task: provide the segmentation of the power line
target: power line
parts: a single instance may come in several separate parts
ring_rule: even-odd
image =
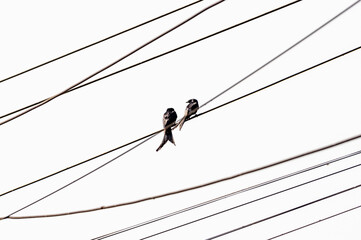
[[[71,55],[75,53],[79,52],[88,48],[96,45],[111,39],[115,37],[135,29],[155,21],[182,10],[194,5],[203,1],[204,0],[199,0],[171,11],[154,18],[146,21],[135,26],[131,27],[127,29],[95,42],[80,48],[72,51],[60,56],[30,68],[18,73],[1,80],[0,79],[0,83],[1,83],[29,72],[41,67]]]
[[[140,143],[121,154],[111,160],[100,166],[85,174],[73,181],[58,189],[39,199],[13,212],[3,219],[6,219],[19,212],[45,199],[56,193],[69,186],[100,169],[105,166],[127,153],[132,150],[146,142],[158,134],[154,134]],[[149,44],[153,42],[170,32],[176,29],[199,15],[225,1],[226,0],[220,0],[210,5],[188,18],[160,35],[151,40],[134,50],[130,53],[119,59],[111,64],[91,75],[91,77],[101,72],[120,61],[130,55],[141,49]],[[87,80],[88,79],[84,79],[66,90],[66,91]],[[38,105],[31,109],[26,111],[25,113],[30,111],[46,103],[46,102]],[[47,102],[55,98],[60,95],[56,94],[52,99],[47,100]],[[13,118],[12,119],[16,119],[16,116]],[[23,113],[17,116],[23,115]],[[59,94],[65,93],[63,91],[63,92]],[[9,121],[4,121],[7,122]]]
[[[116,64],[135,53],[148,45],[154,42],[162,37],[178,28],[188,22],[210,9],[225,1],[226,0],[220,0],[206,7],[200,11],[185,20],[173,27],[161,34],[152,39],[147,42],[129,53],[97,71],[89,76],[71,86],[57,94],[47,99],[43,102],[26,110],[21,113],[14,116],[2,122],[0,122],[0,126],[11,121],[23,115],[28,113],[45,104],[62,95],[71,89],[81,84],[100,73],[111,67]]]
[[[208,113],[232,103],[259,92],[276,85],[285,81],[291,78],[306,72],[322,65],[329,62],[353,52],[357,50],[361,49],[361,45],[351,50],[329,59],[325,61],[308,68],[305,69],[289,76],[270,84],[256,90],[237,98],[220,105],[198,114],[186,120],[187,121],[200,116]]]
[[[8,191],[1,194],[0,193],[0,197],[4,196],[12,192],[19,190],[23,188],[51,177],[71,169],[96,159],[98,158],[106,155],[120,149],[147,138],[157,134],[163,131],[165,129],[162,129],[147,135],[120,146],[112,149],[108,151],[88,159],[68,167],[48,175],[28,183]]]
[[[268,240],[275,239],[280,237],[297,231],[311,226],[322,222],[330,219],[344,214],[357,209],[361,207],[361,205],[359,205],[354,207],[335,214],[319,220],[302,226],[289,231],[273,237],[268,239]]]
[[[207,238],[207,240],[210,240],[218,238],[229,234],[246,228],[260,223],[291,212],[308,206],[325,200],[350,191],[358,188],[361,187],[361,184],[355,186],[335,193],[318,199],[307,203],[296,207],[279,213],[265,218],[259,220],[248,224],[231,230],[212,237],[211,238]]]
[[[71,215],[75,214],[84,213],[102,210],[118,207],[135,204],[146,201],[164,197],[181,193],[201,188],[222,182],[237,178],[241,176],[245,175],[262,170],[281,164],[315,153],[340,145],[356,139],[361,138],[361,133],[360,135],[319,148],[276,162],[257,168],[242,172],[232,176],[220,179],[210,182],[192,187],[179,190],[149,197],[128,202],[125,202],[117,204],[95,208],[65,213],[42,215],[28,216],[14,217],[10,219],[40,218],[49,217],[54,217]],[[217,201],[246,191],[284,179],[301,173],[309,171],[316,168],[336,162],[343,159],[345,157],[341,157],[298,171],[257,185],[244,189],[235,192],[194,206],[178,211],[174,214],[174,213],[166,215],[167,217],[178,214]],[[346,157],[350,157],[352,156],[359,153],[353,153]],[[166,218],[166,217],[160,217],[159,220]]]
[[[250,77],[271,63],[295,47],[304,41],[323,28],[346,12],[360,2],[361,0],[358,0],[332,18],[310,33],[300,40],[273,58],[258,68],[243,78],[220,93],[200,106],[200,108],[208,104],[217,98],[233,88],[237,85]]]
[[[189,21],[207,10],[225,1],[226,0],[220,0],[205,8],[189,18],[172,28],[160,35],[144,44],[130,53],[121,58],[116,61],[93,74],[89,77],[81,81],[60,93],[48,99],[44,102],[34,107],[29,109],[24,112],[1,123],[0,124],[1,125],[29,112],[43,105],[64,93],[74,87],[84,82],[89,78],[105,70],[110,67],[139,50],[158,39]],[[325,23],[292,46],[278,55],[270,61],[269,61],[260,68],[249,75],[248,77],[270,63],[290,50],[294,47],[299,44],[312,35],[328,24],[348,10],[361,0],[358,0],[353,4],[334,17],[330,20]],[[36,201],[8,215],[5,219],[23,210],[44,199],[52,195],[88,175],[86,174],[76,180]],[[215,184],[219,182],[227,180],[232,179],[239,176],[232,176],[227,178],[200,185],[184,190],[176,191],[171,193],[171,195],[180,193],[186,191],[188,191],[211,185]],[[239,81],[235,84],[221,93],[204,104],[199,107],[201,107],[207,104],[212,101],[216,98],[228,91],[235,86],[245,79],[244,77],[243,80]],[[252,170],[247,172],[247,174],[252,172],[261,170],[265,168],[263,167],[256,170]],[[275,163],[268,166],[269,167],[280,164],[281,163]],[[135,145],[138,146],[148,140],[144,140],[141,144]],[[99,169],[99,168],[90,172],[89,174]],[[156,135],[154,135],[148,139],[152,138]],[[244,175],[243,173],[240,175]]]
[[[164,129],[161,129],[145,136],[115,148],[83,161],[63,169],[43,177],[23,185],[8,191],[1,194],[0,193],[0,197],[4,196],[10,193],[31,185],[38,182],[66,171],[101,157],[120,149],[127,146],[142,140],[156,134],[160,133]],[[339,55],[317,64],[311,67],[305,69],[273,83],[254,91],[235,99],[198,114],[195,116],[189,119],[190,120],[196,117],[198,117],[210,112],[234,102],[244,98],[252,95],[268,88],[276,85],[291,78],[320,66],[341,57],[360,49],[361,49],[361,46],[358,47],[343,53]]]
[[[292,5],[301,1],[302,0],[298,0],[282,6],[247,20],[234,25],[206,36],[173,49],[147,59],[119,70],[99,78],[95,79],[76,87],[71,89],[64,94],[74,91],[87,86],[115,75],[139,66],[143,64],[154,60],[187,47],[215,36],[222,33],[226,32],[240,26],[270,14],[287,7]],[[14,114],[39,104],[45,101],[47,99],[43,99],[43,100],[36,102],[21,108],[0,116],[0,119]]]
[[[267,198],[275,196],[282,193],[310,184],[329,177],[336,175],[341,173],[355,168],[361,166],[361,163],[349,167],[329,174],[328,174],[300,184],[281,190],[264,196],[247,202],[227,209],[220,211],[192,221],[173,227],[154,234],[148,236],[140,239],[148,239],[180,228],[200,221],[231,211],[250,204],[263,200]],[[361,151],[358,151],[358,152],[354,154],[360,154],[361,152]],[[346,158],[350,156],[344,156]]]
[[[151,136],[140,143],[131,148],[119,155],[110,160],[96,168],[89,172],[76,179],[60,188],[35,201],[13,212],[7,216],[3,218],[0,218],[0,220],[8,219],[12,217],[11,216],[27,208],[43,200],[60,191],[71,185],[80,180],[91,174],[109,164],[117,159],[122,156],[136,148],[149,140],[156,136],[158,134],[154,134],[156,135]]]
[[[155,218],[135,225],[104,235],[93,239],[95,240],[104,239],[108,237],[112,236],[132,230],[161,220],[196,209],[197,208],[202,207],[215,202],[249,191],[280,181],[300,174],[322,167],[348,158],[360,153],[361,152],[356,152],[341,157],[324,162],[304,169],[284,175],[264,182],[245,188],[239,190],[219,197],[197,204],[177,211]]]

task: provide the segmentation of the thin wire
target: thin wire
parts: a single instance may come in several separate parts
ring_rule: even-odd
[[[164,33],[153,39],[148,42],[130,53],[102,69],[91,75],[89,78],[94,76],[99,73],[112,66],[128,56],[129,56],[147,45],[151,43],[182,25],[204,12],[209,9],[225,1],[226,0],[221,0],[205,8],[189,18]],[[24,112],[1,123],[0,124],[1,125],[14,119],[41,106],[59,96],[65,92],[87,80],[87,78],[74,85],[60,93],[56,95],[42,103]],[[274,60],[300,43],[307,38],[322,28],[352,7],[361,0],[359,0],[347,8],[337,15],[307,36],[299,41],[294,45],[276,57]],[[243,175],[245,174],[243,172],[241,175],[237,175],[229,177],[224,179],[218,180],[204,184],[189,188],[186,191],[188,191],[211,185]],[[10,217],[12,215],[19,212],[48,197],[66,187],[70,185],[69,184],[63,187],[40,199],[12,213],[8,215],[5,219]],[[247,171],[247,174],[252,172],[261,170],[266,167],[262,167],[253,170]],[[171,195],[180,193],[186,190],[181,190],[170,193]],[[268,166],[266,168],[273,166],[280,164],[281,163],[275,163]],[[207,104],[216,98],[212,98],[212,99],[201,106],[201,107]],[[226,91],[216,96],[217,98]],[[267,65],[273,60],[265,64]],[[153,135],[151,138],[156,135]],[[258,68],[260,69],[264,67]],[[229,89],[227,91],[231,88],[227,88]]]
[[[163,220],[167,218],[193,210],[197,208],[202,207],[215,202],[249,191],[280,181],[300,174],[337,162],[348,158],[360,153],[361,152],[356,152],[347,155],[318,164],[313,166],[275,178],[255,185],[245,188],[239,190],[219,197],[197,204],[177,211],[155,218],[135,225],[113,232],[94,239],[104,239],[111,236],[129,231],[158,221]]]
[[[192,221],[173,227],[154,234],[148,236],[140,239],[148,239],[180,228],[212,217],[231,211],[250,204],[263,200],[294,189],[310,184],[329,177],[336,175],[341,173],[355,168],[361,166],[361,163],[358,164],[341,170],[340,170],[314,179],[282,190],[264,196],[247,202],[227,209],[220,211]],[[359,150],[357,154],[361,153]]]
[[[357,209],[361,207],[361,205],[358,205],[358,206],[351,208],[335,214],[311,223],[305,225],[294,229],[287,232],[281,234],[268,239],[269,240],[275,239],[288,234],[295,232],[304,228],[309,227],[311,226],[319,223],[330,219],[344,214]]]
[[[4,218],[4,220],[19,212],[45,199],[67,187],[71,185],[103,167],[117,159],[132,150],[149,140],[157,135],[156,133],[128,150],[102,165],[89,172],[85,174],[73,181],[58,189],[39,199],[13,212]],[[225,1],[226,0],[220,0],[208,6],[190,17],[158,36],[151,40],[134,50],[130,53],[114,62],[106,67],[98,71],[90,76],[91,77],[103,71],[113,65],[117,63],[123,59],[139,50],[170,32],[174,30],[198,16],[204,12],[212,8]],[[64,91],[62,93],[55,95],[52,99],[48,99],[46,102],[36,106],[28,110],[23,113],[18,115],[20,116],[44,104],[61,95]],[[66,90],[66,91],[87,80],[88,79],[84,79]],[[15,119],[17,116],[11,118]],[[9,120],[4,121],[8,122]]]
[[[100,157],[104,156],[115,151],[125,147],[142,140],[152,136],[159,133],[163,131],[165,129],[162,129],[135,140],[120,146],[112,149],[108,151],[88,159],[68,167],[48,175],[28,183],[8,191],[1,194],[0,193],[0,197],[4,196],[12,192],[19,190],[23,188],[51,177],[71,169],[96,159]]]
[[[220,93],[203,104],[199,107],[201,108],[208,104],[217,98],[233,88],[237,85],[250,77],[271,63],[292,49],[320,30],[343,14],[360,2],[361,0],[358,0],[352,4],[348,7],[332,18],[313,31],[309,34],[279,54],[249,74],[231,86]]]
[[[13,215],[37,203],[47,198],[56,193],[73,184],[89,175],[102,168],[119,158],[129,152],[146,142],[156,136],[157,134],[153,135],[139,143],[133,147],[124,152],[110,160],[96,168],[89,172],[76,179],[60,188],[33,202],[13,212],[7,216],[3,218],[0,219],[1,220],[7,219],[11,217]]]
[[[301,1],[302,0],[298,0],[282,6],[252,18],[234,25],[214,33],[193,41],[181,46],[160,54],[147,59],[119,70],[104,76],[93,80],[71,89],[65,93],[63,94],[69,93],[75,90],[79,89],[110,77],[133,68],[154,60],[187,47],[217,35],[233,29],[242,25],[250,22],[257,19],[265,16],[292,5]],[[44,102],[46,99],[42,100],[29,105],[13,111],[4,115],[0,116],[0,119],[14,114]]]
[[[29,72],[41,67],[71,55],[75,53],[79,52],[88,48],[96,45],[111,39],[115,37],[135,29],[155,21],[182,10],[194,5],[203,1],[204,0],[199,0],[194,2],[164,14],[154,18],[146,21],[137,25],[105,38],[97,41],[88,45],[72,51],[70,52],[50,60],[35,66],[21,72],[8,77],[4,79],[0,80],[0,84],[1,83]]]
[[[112,205],[89,209],[83,210],[64,213],[41,215],[27,216],[15,217],[11,217],[11,219],[41,218],[50,217],[54,217],[63,216],[96,211],[118,207],[135,204],[146,201],[164,197],[188,191],[207,186],[232,179],[267,168],[273,166],[300,158],[311,154],[331,148],[335,146],[357,139],[354,137],[323,147],[301,154],[295,156],[281,161],[258,168],[237,174],[230,177],[225,178],[221,179],[194,187],[184,189],[176,191],[154,196],[149,197],[128,202],[121,203]],[[237,191],[196,205],[158,218],[154,221],[154,219],[149,221],[149,223],[157,221],[161,220],[168,217],[200,207],[237,194],[278,181],[313,169],[336,162],[344,158],[340,157],[314,166],[277,178]],[[148,224],[146,221],[146,224],[142,223],[128,228],[125,231],[127,231],[140,226]],[[359,153],[352,153],[349,157]],[[357,138],[361,138],[360,134]],[[124,231],[124,229],[119,231]]]
[[[155,134],[157,134],[163,131],[163,129],[157,131],[140,138],[118,147],[112,149],[108,151],[78,163],[48,175],[18,187],[8,191],[1,194],[0,193],[0,197],[4,196],[10,193],[23,188],[61,173],[68,170],[86,163],[113,152],[127,146],[142,140]],[[296,73],[289,76],[276,82],[266,86],[254,91],[235,99],[206,111],[196,115],[188,120],[194,119],[192,118],[198,117],[205,114],[239,100],[249,96],[273,86],[300,74],[313,69],[338,58],[344,56],[357,50],[361,49],[361,46],[353,49],[320,63]]]
[[[280,80],[265,86],[249,93],[237,98],[220,105],[217,106],[208,110],[193,116],[190,118],[185,121],[187,121],[200,116],[208,113],[232,103],[249,96],[259,92],[276,85],[289,79],[296,76],[313,69],[338,58],[345,55],[357,50],[361,49],[361,46],[360,46],[341,54],[337,56],[320,63],[308,68],[296,73],[284,78]]]
[[[291,212],[305,207],[311,205],[325,200],[350,191],[358,188],[361,187],[361,184],[355,186],[335,193],[318,199],[307,203],[296,207],[279,213],[265,218],[259,220],[248,224],[231,230],[210,238],[207,238],[207,240],[210,240],[218,238],[229,234],[246,228],[260,223]]]
[[[21,113],[10,118],[2,122],[0,122],[0,126],[13,120],[23,115],[28,113],[45,104],[62,95],[71,89],[83,83],[93,77],[109,68],[135,53],[150,44],[157,40],[176,29],[195,18],[206,11],[212,8],[225,1],[226,0],[220,0],[206,7],[200,11],[185,20],[173,27],[161,34],[142,45],[124,56],[118,59],[112,63],[106,66],[87,77],[57,94],[47,99],[43,102],[26,110]]]

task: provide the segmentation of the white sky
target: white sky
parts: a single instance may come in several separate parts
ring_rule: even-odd
[[[0,193],[4,192],[89,158],[162,128],[162,116],[167,107],[173,107],[181,118],[188,99],[197,98],[201,105],[293,44],[354,2],[354,0],[305,0],[287,8],[171,54],[60,97],[48,104],[26,115],[0,127]],[[228,176],[264,165],[344,139],[361,133],[360,92],[361,54],[359,50],[266,90],[186,123],[181,132],[176,128],[174,135],[177,146],[167,143],[159,153],[155,151],[161,141],[161,134],[93,174],[60,192],[17,214],[17,216],[67,212],[115,204],[189,187]],[[193,1],[57,1],[20,1],[3,1],[0,6],[1,37],[0,52],[1,79],[182,6]],[[89,239],[117,230],[289,173],[359,150],[361,140],[353,142],[282,165],[202,189],[134,205],[89,213],[56,218],[0,221],[0,239]],[[4,114],[57,93],[117,59],[215,1],[206,0],[199,4],[69,57],[0,84],[0,115]],[[348,12],[282,57],[200,110],[201,112],[359,46],[361,42],[361,5],[358,4]],[[359,184],[360,167],[346,172],[153,238],[158,239],[204,239]],[[291,1],[249,1],[227,0],[98,76],[107,74],[281,6]],[[138,239],[169,228],[359,163],[361,155],[209,205],[109,239]],[[361,188],[229,235],[222,239],[265,239],[360,204]],[[53,191],[128,149],[128,147],[46,180],[0,198],[0,218]],[[286,236],[282,239],[359,239],[360,233],[361,209]]]

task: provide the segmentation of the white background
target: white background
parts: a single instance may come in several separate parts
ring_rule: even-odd
[[[315,29],[354,2],[353,0],[305,0],[292,6],[181,50],[60,97],[40,108],[0,127],[0,193],[4,192],[161,129],[163,112],[169,107],[174,107],[181,119],[188,99],[195,98],[202,104],[244,77]],[[285,82],[188,122],[181,131],[173,130],[177,146],[167,143],[159,153],[155,151],[162,139],[159,135],[98,171],[52,196],[15,215],[20,216],[67,212],[110,205],[138,199],[189,187],[228,176],[293,156],[361,133],[360,93],[361,55],[360,50],[290,79]],[[116,33],[191,2],[187,1],[27,1],[3,1],[0,5],[1,39],[0,50],[0,80],[58,56]],[[57,218],[0,221],[0,239],[89,239],[139,223],[186,207],[359,150],[361,139],[289,163],[198,190],[129,206]],[[66,58],[0,84],[0,115],[4,114],[57,93],[86,77],[216,1],[205,0],[199,4]],[[361,42],[361,5],[359,4],[282,57],[200,110],[204,111],[359,46]],[[159,236],[153,239],[204,239],[303,204],[361,183],[360,177],[361,169],[356,168],[346,172]],[[281,6],[291,1],[249,1],[227,0],[99,75],[102,76]],[[137,239],[324,175],[360,163],[361,157],[358,156],[273,184],[116,236],[109,239]],[[361,188],[228,235],[223,239],[265,239],[360,204]],[[128,149],[128,147],[21,190],[0,197],[0,218],[5,216],[70,182]],[[360,239],[360,209],[288,235],[282,239]]]

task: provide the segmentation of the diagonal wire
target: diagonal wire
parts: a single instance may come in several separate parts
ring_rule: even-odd
[[[293,208],[279,213],[265,218],[259,220],[240,227],[236,228],[220,234],[206,239],[209,240],[215,239],[221,237],[222,237],[229,234],[246,228],[260,223],[280,216],[297,210],[308,206],[325,200],[356,189],[360,187],[361,187],[361,184],[354,186],[343,190],[332,194],[307,203]]]
[[[280,80],[266,86],[254,91],[235,99],[215,107],[211,109],[201,113],[189,119],[190,120],[196,117],[198,117],[217,109],[225,106],[241,99],[249,96],[276,85],[300,74],[306,72],[322,65],[330,62],[336,59],[346,55],[355,51],[361,49],[361,46],[358,47],[343,53],[339,55],[322,62],[311,67],[305,69]],[[83,161],[68,167],[53,173],[38,179],[23,185],[8,191],[1,194],[0,193],[0,197],[4,196],[10,193],[21,189],[48,178],[54,176],[63,172],[91,161],[120,149],[127,146],[142,140],[155,134],[159,133],[164,130],[162,129],[135,140],[120,146],[98,155]]]
[[[141,145],[152,138],[158,134],[155,134],[146,139],[118,156],[93,170],[71,182],[60,188],[41,198],[17,210],[5,217],[5,219],[6,219],[19,212],[45,199],[65,188],[71,185],[92,173],[96,171],[117,159],[132,150]],[[120,61],[126,57],[129,56],[139,50],[170,32],[174,30],[193,19],[208,10],[212,8],[225,1],[226,0],[220,0],[206,7],[200,11],[185,20],[158,36],[149,41],[125,56],[121,58],[104,68],[98,71],[92,75],[90,76],[93,76],[97,74]],[[46,103],[46,102],[39,105],[38,105],[33,108],[26,111],[25,113],[30,111]],[[75,85],[80,84],[83,82],[88,79],[84,79],[71,87],[71,88],[77,86]],[[52,99],[48,99],[47,102],[61,95],[57,94]],[[13,118],[12,119],[16,119],[16,116]],[[66,91],[70,89],[70,88],[66,90],[64,91]],[[24,114],[23,112],[21,115]]]
[[[37,203],[43,200],[60,191],[71,185],[80,180],[84,178],[98,170],[104,167],[122,156],[136,148],[149,140],[156,136],[157,134],[153,135],[139,143],[133,147],[124,152],[110,160],[96,168],[89,172],[74,180],[60,188],[35,201],[13,212],[7,216],[3,218],[0,219],[1,220],[7,219],[11,217],[13,215]]]
[[[297,231],[305,228],[319,223],[330,219],[344,214],[357,209],[360,208],[361,208],[361,205],[359,205],[354,207],[335,214],[321,219],[317,221],[307,224],[289,231],[283,233],[276,236],[272,237],[267,240],[270,240],[275,239],[283,236]]]
[[[278,55],[272,60],[263,65],[264,67],[293,48],[328,24],[348,10],[358,3],[360,0],[359,0],[338,14],[330,20],[325,23],[292,46],[285,51]],[[172,28],[164,33],[138,48],[127,55],[125,57],[135,52],[168,33],[194,18],[205,11],[225,1],[226,0],[220,0],[207,7],[202,10],[181,23]],[[49,99],[45,102],[30,109],[20,114],[1,123],[0,125],[10,121],[38,107],[48,102],[64,93],[66,91],[78,85],[87,80],[88,79],[84,79],[61,93],[57,94],[53,98]],[[204,184],[203,184],[186,189],[188,191],[215,184],[219,182],[231,179],[245,174],[244,172],[240,175],[235,175],[221,180],[218,180]],[[280,164],[284,162],[284,159],[283,161],[259,168],[251,170],[246,172],[246,174],[257,171]],[[4,218],[6,219],[10,217],[14,214],[27,208],[40,201],[39,199],[23,208],[14,212],[6,217]],[[201,107],[207,104],[212,101],[217,97],[218,97],[235,86],[234,85],[224,91],[201,106]],[[104,70],[120,61],[122,58],[93,74],[92,76]],[[183,190],[173,192],[170,194],[177,194],[185,191],[184,188]],[[47,197],[57,192],[58,191],[54,191],[54,192],[41,199],[42,200]],[[236,85],[238,84],[246,78],[242,80],[237,82]],[[257,71],[263,68],[262,67],[255,71]]]
[[[228,31],[245,24],[275,12],[292,5],[301,1],[302,0],[298,0],[285,5],[280,7],[269,11],[252,18],[239,23],[224,29],[211,34],[173,49],[147,59],[119,70],[99,78],[95,79],[76,87],[71,89],[64,94],[71,92],[90,85],[97,82],[105,79],[120,73],[131,69],[164,56],[190,46],[192,45]],[[44,102],[47,99],[43,99],[43,100],[36,102],[6,114],[0,116],[0,119],[14,114]]]
[[[310,37],[323,28],[336,19],[360,2],[361,0],[358,0],[346,8],[326,22],[320,26],[303,38],[273,58],[252,72],[240,80],[223,91],[200,106],[200,108],[203,107],[222,95],[233,88],[237,85],[250,77],[271,63],[292,49]]]
[[[361,163],[354,165],[332,173],[313,179],[294,186],[275,192],[244,203],[238,205],[218,212],[211,214],[183,224],[170,228],[154,234],[148,236],[140,239],[147,239],[166,233],[189,225],[209,218],[234,210],[253,203],[272,197],[303,186],[310,184],[329,177],[336,175],[355,168],[361,166]],[[355,153],[343,156],[340,158],[344,159],[361,153],[361,151],[360,151],[355,152]]]
[[[0,83],[1,83],[24,74],[31,71],[44,66],[61,59],[69,56],[76,53],[91,47],[106,41],[118,36],[135,29],[155,21],[182,10],[194,5],[203,1],[204,0],[200,0],[196,1],[171,11],[149,20],[127,29],[95,42],[80,48],[72,51],[60,56],[30,68],[18,73],[1,80],[0,79]]]
[[[331,148],[354,140],[358,138],[361,138],[361,134],[357,136],[350,138],[328,145],[295,156],[276,162],[261,167],[238,173],[238,174],[203,184],[175,191],[149,197],[128,202],[125,202],[108,206],[104,206],[97,208],[83,210],[58,214],[38,215],[33,216],[11,217],[13,219],[39,218],[63,216],[76,214],[90,212],[107,209],[129,205],[135,204],[164,197],[181,193],[201,188],[222,182],[237,178],[241,176],[256,172],[291,161],[295,160],[299,158]],[[336,162],[344,158],[340,157],[321,164],[316,165],[275,179],[237,191],[233,193],[222,196],[208,201],[176,212],[159,218],[159,220],[163,219],[167,217],[191,210],[198,207],[227,198],[240,193],[251,190],[255,188],[275,182],[280,180],[284,178],[290,177],[322,166]],[[357,153],[352,153],[349,157],[352,155],[359,154]],[[129,230],[135,226],[126,229]]]
[[[197,204],[177,211],[155,218],[135,225],[104,235],[94,239],[102,239],[132,230],[162,220],[193,210],[197,208],[202,207],[207,205],[227,198],[249,191],[286,179],[306,172],[343,160],[349,157],[355,156],[361,152],[359,151],[334,159],[312,166],[301,170],[284,175],[264,182],[245,188],[239,190],[219,197]]]
[[[178,28],[188,22],[210,9],[225,1],[226,0],[220,0],[206,7],[200,11],[185,20],[173,27],[161,34],[152,39],[147,42],[129,53],[97,71],[89,76],[71,86],[57,94],[47,99],[43,102],[26,110],[21,113],[14,116],[4,121],[0,122],[0,126],[13,120],[19,117],[32,111],[62,95],[71,89],[83,83],[93,77],[109,68],[135,53],[150,44],[154,42],[162,37]]]

